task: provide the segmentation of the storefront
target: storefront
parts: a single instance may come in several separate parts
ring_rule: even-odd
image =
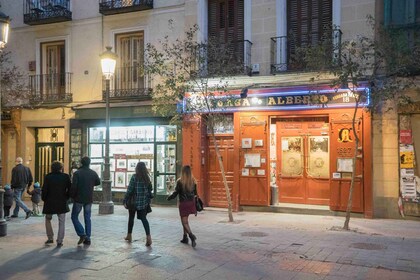
[[[228,184],[233,198],[234,207],[239,210],[241,206],[267,206],[282,203],[328,205],[331,210],[345,212],[352,172],[356,172],[356,178],[353,196],[353,212],[363,213],[367,217],[372,217],[371,122],[370,115],[359,108],[356,117],[356,124],[353,129],[352,121],[354,112],[355,99],[352,92],[344,89],[317,88],[316,93],[305,87],[286,88],[250,89],[246,98],[239,98],[239,91],[231,91],[228,98],[221,98],[215,102],[215,109],[228,116],[221,125],[216,126],[216,140],[222,159]],[[227,206],[225,193],[214,145],[202,121],[192,118],[183,123],[183,162],[193,166],[194,174],[198,179],[200,192],[209,206],[223,207]],[[369,95],[369,89],[362,87],[356,91],[364,96],[361,107],[366,106]],[[271,201],[271,191],[277,187],[278,193],[278,201]],[[355,147],[354,141],[355,132],[361,140],[359,146]],[[353,167],[353,156],[357,152],[357,161]],[[230,118],[232,124],[227,126]]]
[[[121,201],[131,178],[135,173],[136,164],[140,161],[145,163],[150,173],[153,185],[155,198],[153,203],[167,203],[166,198],[174,189],[177,175],[179,168],[177,160],[181,151],[178,145],[178,130],[176,125],[170,125],[168,119],[149,117],[140,117],[132,114],[130,118],[121,118],[121,113],[127,114],[127,110],[133,112],[133,108],[121,110],[114,108],[111,112],[110,143],[110,176],[114,201]],[[92,109],[84,110],[76,109],[78,119],[71,121],[70,152],[71,162],[78,164],[82,156],[87,155],[91,158],[91,169],[95,170],[101,178],[104,170],[105,142],[105,133],[106,129],[104,120],[80,118],[86,117],[89,112],[91,116],[98,116],[98,112],[92,112]],[[97,201],[101,199],[101,186],[97,186],[95,196]]]

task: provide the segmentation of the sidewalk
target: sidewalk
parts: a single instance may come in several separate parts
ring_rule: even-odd
[[[98,215],[98,205],[93,205],[92,246],[77,246],[77,238],[68,213],[66,224],[66,235],[63,248],[58,249],[54,246],[43,246],[46,240],[43,217],[32,217],[25,221],[21,212],[21,217],[8,222],[8,235],[0,238],[0,279],[183,279],[381,279],[420,279],[420,223],[415,221],[391,220],[374,220],[351,218],[350,225],[353,231],[345,232],[333,229],[342,227],[344,219],[340,217],[248,212],[234,213],[235,223],[227,223],[227,212],[216,209],[207,209],[196,217],[190,216],[190,224],[198,239],[196,248],[179,243],[182,233],[177,207],[153,207],[153,212],[148,217],[151,227],[153,243],[151,248],[144,247],[145,237],[140,220],[135,220],[133,236],[134,242],[130,244],[123,241],[127,226],[127,212],[122,206],[116,205],[114,215]],[[56,233],[58,221],[55,217],[52,222]]]

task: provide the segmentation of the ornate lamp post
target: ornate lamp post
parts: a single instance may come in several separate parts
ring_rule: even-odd
[[[7,42],[8,41],[9,27],[10,21],[9,17],[4,14],[5,13],[0,12],[0,53],[3,48]],[[4,190],[0,188],[0,236],[6,236],[7,234],[7,224],[4,218],[4,210],[3,212],[4,206]],[[2,185],[2,178],[1,174],[2,170],[1,145],[0,148],[0,185]],[[1,101],[1,72],[0,74],[0,103]]]
[[[106,105],[105,117],[106,121],[105,148],[105,160],[103,177],[102,184],[102,200],[99,205],[99,214],[114,214],[114,205],[112,199],[111,185],[110,174],[110,167],[109,154],[110,150],[109,146],[110,138],[110,125],[109,106],[110,84],[110,80],[114,74],[115,70],[117,55],[111,51],[112,47],[106,47],[106,51],[100,55],[101,61],[102,72],[105,78],[106,84],[106,89],[105,93]]]

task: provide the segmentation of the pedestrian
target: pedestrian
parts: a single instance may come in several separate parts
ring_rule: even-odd
[[[96,172],[89,168],[91,160],[88,156],[81,158],[81,167],[73,174],[72,185],[70,191],[70,196],[73,201],[73,205],[71,214],[71,218],[76,232],[79,237],[78,245],[82,244],[89,245],[91,244],[91,209],[93,201],[93,194],[94,186],[100,185],[100,180],[98,175]],[[85,227],[79,222],[79,214],[83,208],[83,211]]]
[[[132,176],[124,198],[124,206],[129,210],[128,229],[127,235],[125,238],[128,242],[132,242],[132,232],[134,224],[134,217],[137,212],[137,219],[141,219],[146,235],[146,246],[151,246],[152,242],[149,223],[147,219],[147,214],[150,208],[150,204],[152,196],[152,186],[149,173],[147,168],[144,162],[138,162],[135,169],[135,175]],[[136,193],[135,209],[129,209],[127,203],[127,199]]]
[[[27,192],[30,196],[31,194],[31,199],[33,207],[33,213],[35,216],[39,216],[40,214],[39,208],[39,204],[41,200],[41,191],[40,184],[39,182],[35,182],[34,185],[34,187],[32,191],[28,190],[30,189],[28,188]]]
[[[196,181],[192,174],[190,166],[186,165],[182,167],[181,173],[181,177],[177,180],[175,190],[171,195],[167,197],[168,201],[178,196],[179,202],[179,211],[183,228],[183,239],[179,242],[183,243],[188,244],[188,240],[187,233],[191,240],[192,247],[196,247],[196,236],[192,232],[189,225],[188,218],[190,214],[196,214],[197,212],[195,204],[195,197],[197,193]]]
[[[68,204],[69,193],[71,185],[70,176],[63,172],[63,164],[58,161],[54,161],[51,165],[51,173],[47,174],[44,179],[44,183],[42,189],[42,200],[44,201],[43,212],[45,215],[45,225],[47,238],[46,245],[54,243],[54,234],[51,222],[53,215],[57,214],[59,223],[57,239],[56,238],[57,247],[63,246],[63,241],[65,233],[65,227],[66,213],[70,211]]]
[[[4,210],[4,214],[5,218],[7,221],[10,220],[10,211],[11,207],[13,204],[13,197],[14,195],[13,190],[12,190],[10,185],[8,184],[7,183],[4,187],[4,207],[3,205]]]
[[[22,208],[26,213],[25,219],[29,218],[33,213],[26,205],[22,200],[22,195],[26,188],[29,189],[32,184],[33,180],[32,174],[29,168],[23,165],[23,159],[20,157],[16,157],[16,166],[12,170],[11,188],[12,188],[14,192],[15,208],[14,207],[12,218],[17,218],[18,216],[19,208]]]

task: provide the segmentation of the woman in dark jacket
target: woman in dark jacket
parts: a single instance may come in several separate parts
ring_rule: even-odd
[[[196,214],[195,197],[197,195],[196,186],[196,181],[192,174],[190,166],[187,165],[182,167],[181,173],[181,177],[177,181],[175,191],[171,195],[167,197],[167,201],[173,199],[177,196],[179,197],[179,211],[183,228],[183,239],[179,242],[183,243],[188,244],[188,240],[187,233],[190,238],[192,243],[192,247],[196,247],[196,236],[192,233],[189,225],[188,218],[189,214]]]
[[[44,201],[43,212],[45,215],[45,220],[46,232],[48,239],[44,244],[52,244],[53,242],[54,233],[51,224],[53,214],[57,214],[59,222],[59,228],[57,238],[57,247],[62,247],[65,233],[65,225],[66,213],[69,212],[68,202],[69,196],[69,190],[71,186],[70,178],[68,174],[62,172],[63,168],[62,162],[54,161],[51,166],[51,172],[45,176],[44,183],[42,189],[42,200]]]

